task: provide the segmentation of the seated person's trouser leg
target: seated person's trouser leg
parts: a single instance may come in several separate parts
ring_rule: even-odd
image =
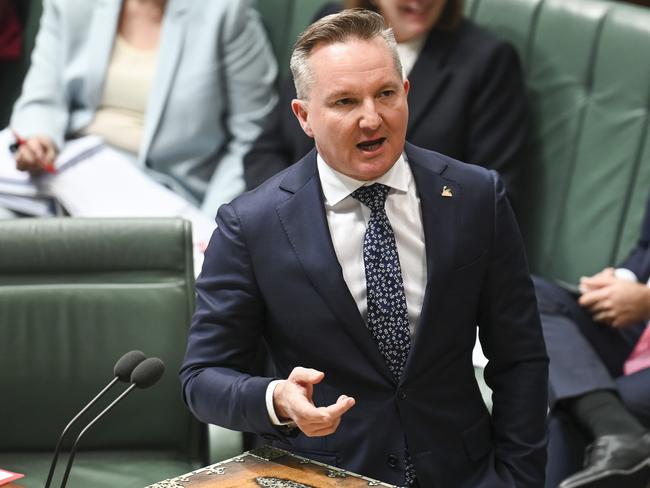
[[[549,440],[546,487],[555,488],[562,480],[582,467],[582,459],[585,447],[590,442],[571,419],[560,410],[553,409],[557,401],[601,389],[617,390],[623,402],[646,426],[650,426],[650,369],[628,376],[621,376],[623,364],[630,353],[642,330],[642,326],[620,331],[593,321],[589,314],[583,310],[569,293],[553,284],[536,277],[534,279],[544,335],[550,360],[549,369],[549,398],[551,405],[551,414],[549,420]]]

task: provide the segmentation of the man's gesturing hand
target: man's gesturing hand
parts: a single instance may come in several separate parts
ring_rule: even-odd
[[[316,407],[312,401],[313,385],[319,383],[324,377],[324,373],[313,369],[295,367],[288,378],[278,383],[273,394],[273,401],[276,414],[279,418],[292,420],[303,433],[310,437],[324,436],[335,432],[340,423],[342,415],[355,405],[355,399],[342,394],[335,404],[325,407]]]

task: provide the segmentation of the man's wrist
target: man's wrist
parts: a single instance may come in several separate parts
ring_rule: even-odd
[[[274,402],[274,395],[275,389],[282,380],[272,380],[267,387],[265,398],[267,410],[270,419],[272,424],[278,426],[283,426],[291,428],[296,426],[295,422],[291,420],[281,420],[278,416],[275,409]]]

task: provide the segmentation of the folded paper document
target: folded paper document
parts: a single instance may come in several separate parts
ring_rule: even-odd
[[[68,141],[55,161],[55,172],[42,174],[35,177],[16,169],[14,158],[8,148],[13,141],[13,136],[9,130],[2,130],[0,134],[0,205],[29,215],[38,216],[53,215],[56,202],[71,216],[91,217],[184,217],[192,222],[194,244],[201,248],[205,247],[215,226],[214,222],[206,216],[194,205],[156,181],[135,165],[128,157],[106,145],[97,136],[87,136]]]

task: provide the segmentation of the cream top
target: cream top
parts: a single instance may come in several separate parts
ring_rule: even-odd
[[[89,126],[84,129],[83,133],[99,135],[109,144],[137,155],[142,139],[145,114],[148,100],[148,96],[155,72],[158,50],[144,50],[135,48],[128,43],[119,33],[116,38],[106,74],[103,94],[100,104],[95,113],[94,119]]]

